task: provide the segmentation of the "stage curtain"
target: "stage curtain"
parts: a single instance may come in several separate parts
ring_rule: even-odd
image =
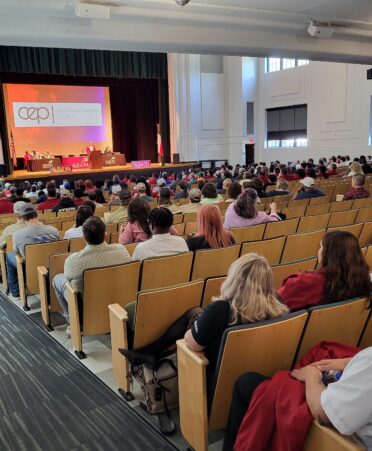
[[[159,80],[158,82],[159,96],[158,94],[159,104],[159,119],[162,141],[164,156],[164,162],[171,162],[170,145],[170,136],[169,113],[169,106],[168,83],[168,79],[164,80]]]
[[[2,144],[3,151],[4,163],[7,166],[8,170],[7,172],[10,173],[11,164],[9,152],[6,151],[9,147],[6,125],[6,121],[5,114],[0,114],[0,137]],[[2,84],[0,80],[0,112],[5,112],[4,96],[3,93]]]
[[[131,52],[98,50],[51,48],[22,47],[14,46],[0,46],[0,72],[79,76],[106,77],[131,78],[160,79],[167,79],[167,54],[163,53]]]

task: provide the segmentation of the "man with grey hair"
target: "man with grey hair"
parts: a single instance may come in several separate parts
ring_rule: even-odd
[[[181,205],[178,208],[177,213],[197,213],[202,205],[200,202],[201,200],[202,195],[201,191],[197,188],[192,188],[189,192],[189,197],[190,203]]]
[[[362,174],[357,174],[352,177],[352,188],[344,195],[343,200],[350,200],[364,198],[369,198],[370,194],[368,190],[364,188],[365,180],[365,176]]]
[[[16,222],[7,226],[2,232],[1,236],[0,237],[0,247],[1,249],[5,249],[8,237],[13,235],[13,233],[25,227],[25,223],[23,219],[20,215],[19,212],[20,212],[20,208],[27,203],[23,201],[19,201],[14,204],[13,205],[13,209],[14,213],[16,216]]]

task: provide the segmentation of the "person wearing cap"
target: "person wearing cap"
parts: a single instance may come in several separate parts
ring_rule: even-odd
[[[60,201],[54,208],[53,206],[52,212],[58,212],[73,211],[77,209],[77,205],[76,204],[72,199],[70,193],[70,191],[64,188],[63,187],[60,191]]]
[[[146,190],[146,186],[144,183],[140,182],[136,184],[137,185],[133,188],[138,192],[133,196],[136,197],[140,197],[146,201],[149,202],[154,202],[154,198],[150,196],[147,195]]]
[[[127,221],[128,215],[128,207],[129,203],[132,199],[130,190],[126,189],[122,189],[124,190],[119,191],[118,196],[121,205],[119,209],[109,214],[105,218],[105,224],[113,224],[122,223]]]
[[[47,188],[47,200],[38,204],[38,207],[37,207],[39,211],[44,210],[50,210],[54,208],[59,202],[59,198],[58,200],[55,186],[52,185]]]
[[[9,214],[13,213],[14,204],[7,198],[4,191],[0,191],[0,214]]]
[[[13,211],[16,216],[16,223],[8,225],[2,232],[1,236],[0,237],[0,246],[1,250],[6,248],[7,238],[12,235],[13,235],[13,233],[25,227],[25,225],[24,221],[20,215],[19,214],[20,207],[24,205],[28,205],[23,201],[19,201],[14,204],[12,204],[13,206]]]
[[[189,192],[189,197],[190,203],[181,205],[178,208],[178,213],[197,213],[201,207],[203,205],[200,203],[202,195],[201,191],[197,188],[192,188]]]
[[[13,233],[13,246],[14,252],[7,253],[6,260],[9,288],[12,296],[19,297],[19,289],[17,273],[16,258],[16,254],[20,254],[24,259],[25,255],[25,246],[29,244],[33,244],[57,241],[60,239],[58,230],[54,227],[42,224],[38,219],[37,212],[34,206],[29,203],[27,203],[20,206],[18,210],[18,215],[25,223],[25,227]]]
[[[305,177],[304,179],[300,180],[300,185],[294,195],[293,200],[298,200],[314,198],[318,197],[325,196],[324,192],[314,187],[315,182],[314,178],[310,177]]]

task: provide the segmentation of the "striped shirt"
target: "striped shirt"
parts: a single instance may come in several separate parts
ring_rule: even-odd
[[[119,244],[108,244],[105,242],[98,245],[91,245],[87,244],[83,250],[72,254],[66,259],[64,267],[64,274],[67,279],[78,292],[83,292],[83,276],[84,270],[107,267],[126,263],[131,261],[131,257],[125,247]]]

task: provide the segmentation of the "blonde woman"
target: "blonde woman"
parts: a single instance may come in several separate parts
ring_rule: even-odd
[[[350,166],[350,172],[348,173],[348,177],[351,177],[358,174],[364,174],[362,167],[359,162],[355,161],[353,161]]]
[[[135,351],[121,350],[121,352],[133,361],[154,364],[161,355],[165,351],[179,339],[185,336],[186,345],[193,351],[200,351],[204,350],[209,361],[208,372],[214,371],[223,334],[227,328],[235,325],[252,323],[278,317],[288,312],[288,308],[278,301],[275,292],[271,268],[265,258],[251,252],[241,257],[230,266],[226,280],[222,285],[220,295],[204,310],[200,308],[191,309],[174,322],[160,339],[150,345],[146,346]]]

